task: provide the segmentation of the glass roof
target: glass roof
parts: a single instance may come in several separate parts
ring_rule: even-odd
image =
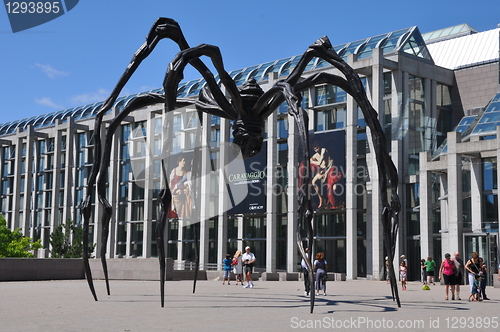
[[[396,48],[399,44],[402,37],[408,33],[409,29],[402,29],[404,30],[400,30],[390,33],[388,36],[387,40],[385,40],[383,46],[382,44],[383,51],[384,49],[384,54],[389,53],[396,49]]]
[[[371,57],[374,48],[381,48],[384,54],[401,51],[424,58],[430,58],[429,53],[426,48],[424,40],[416,26],[361,40],[332,47],[346,61],[348,54],[356,54],[360,59]],[[53,125],[58,118],[63,122],[70,116],[77,120],[95,116],[103,102],[91,104],[11,122],[0,125],[0,136],[14,133],[18,127],[22,128],[31,125],[36,128]],[[267,75],[271,72],[276,72],[280,78],[290,74],[297,64],[301,55],[291,57],[228,72],[230,76],[234,78],[237,87],[252,77],[258,82],[267,80]],[[197,96],[206,84],[203,78],[179,83],[177,98]],[[119,110],[123,109],[129,100],[144,93],[163,93],[163,87],[149,91],[118,98],[114,104]],[[331,66],[328,62],[321,59],[313,58],[304,71],[309,71]],[[220,85],[218,74],[215,78]]]
[[[462,119],[455,129],[455,131],[459,132],[463,134],[470,126],[477,117],[476,115],[472,116],[467,116],[463,118]]]
[[[371,56],[372,52],[373,49],[377,47],[381,42],[382,41],[388,37],[386,34],[384,35],[376,36],[369,39],[365,42],[357,53],[358,53],[358,59],[366,58]]]
[[[240,75],[239,79],[236,82],[237,86],[238,86],[244,83],[252,73],[253,72],[259,67],[257,66],[251,66],[253,67],[248,67],[241,71],[239,75]]]
[[[472,131],[471,135],[475,135],[479,134],[483,136],[487,134],[496,134],[496,127],[500,125],[500,93],[497,93],[485,110],[481,116],[476,126]]]
[[[281,77],[288,76],[295,67],[301,58],[301,56],[295,56],[294,58],[287,62],[280,68],[279,77]]]
[[[462,134],[462,141],[467,141],[472,136],[480,136],[486,139],[496,138],[496,127],[500,125],[500,92],[498,92],[485,108],[482,108],[478,115],[468,116],[464,116],[454,130]],[[434,152],[433,157],[434,158],[447,151],[447,141],[445,140],[438,149]]]
[[[479,32],[467,24],[461,24],[455,26],[442,29],[422,34],[423,39],[426,43],[433,42],[440,40],[453,38],[461,36],[471,34]]]
[[[422,58],[427,59],[432,59],[426,45],[420,33],[412,33],[406,38],[406,42],[402,45],[403,52]]]

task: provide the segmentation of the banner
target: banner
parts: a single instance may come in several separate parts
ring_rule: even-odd
[[[310,177],[312,186],[311,191],[313,209],[318,210],[328,210],[341,209],[345,208],[345,130],[336,131],[321,133],[316,133],[310,136]]]
[[[244,168],[240,167],[233,167],[239,165],[236,163],[229,163],[227,170],[227,177],[226,181],[228,190],[243,192],[248,192],[243,200],[238,203],[230,201],[228,205],[233,207],[227,210],[229,214],[262,213],[266,213],[266,182],[267,174],[266,170],[267,162],[267,143],[265,140],[261,152],[251,158],[243,160]]]

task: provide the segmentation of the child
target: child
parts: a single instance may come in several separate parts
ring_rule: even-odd
[[[407,272],[407,268],[405,262],[406,261],[402,261],[400,265],[400,277],[402,285],[402,290],[406,290],[406,286]]]
[[[481,298],[483,300],[489,300],[485,292],[486,291],[487,275],[487,268],[486,264],[483,264],[481,268],[480,274],[481,278],[480,283],[480,289],[479,298]]]
[[[468,298],[468,301],[478,301],[478,297],[480,292],[479,282],[480,284],[481,276],[479,275],[475,275],[473,284],[472,291]]]
[[[228,285],[230,285],[230,276],[232,265],[232,261],[230,258],[230,254],[226,254],[226,258],[223,261],[223,267],[224,265],[223,272],[223,286],[225,283],[226,278],[228,282]]]
[[[426,261],[423,257],[421,260],[421,270],[423,286],[427,284],[427,279],[426,266],[425,261]]]

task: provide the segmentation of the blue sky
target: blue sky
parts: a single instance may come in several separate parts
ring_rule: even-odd
[[[105,100],[156,19],[161,16],[173,18],[179,22],[190,45],[194,46],[204,43],[220,46],[227,72],[228,71],[300,54],[318,38],[328,34],[333,46],[417,25],[422,33],[464,23],[468,24],[480,31],[495,29],[500,21],[498,0],[482,0],[475,2],[461,0],[381,1],[368,0],[344,1],[254,0],[250,1],[234,0],[182,0],[176,1],[162,0],[125,1],[121,0],[81,0],[73,10],[50,22],[22,32],[12,33],[5,9],[0,7],[0,124],[16,120]],[[167,65],[179,49],[173,42],[164,40],[138,70],[124,90],[123,95],[135,93],[161,87]],[[195,79],[202,76],[191,70],[187,70],[185,79]]]

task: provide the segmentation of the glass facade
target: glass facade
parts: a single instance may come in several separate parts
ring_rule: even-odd
[[[106,194],[113,207],[112,225],[107,254],[113,258],[157,258],[156,229],[160,214],[159,194],[168,182],[173,194],[166,227],[167,255],[176,262],[175,268],[182,268],[195,259],[195,240],[200,239],[202,269],[220,269],[223,256],[249,245],[257,257],[256,270],[298,272],[300,262],[295,238],[297,193],[296,189],[298,157],[297,129],[288,113],[288,104],[282,103],[265,123],[265,170],[268,181],[261,194],[265,202],[265,211],[231,213],[228,185],[223,179],[233,159],[230,148],[223,143],[232,142],[231,121],[205,114],[201,120],[194,105],[186,106],[166,114],[161,104],[131,113],[130,118],[123,121],[114,139],[111,162],[106,179]],[[443,174],[449,170],[426,168],[431,181],[423,181],[422,164],[426,162],[422,152],[434,153],[447,143],[447,136],[453,127],[455,73],[440,68],[438,74],[418,29],[414,27],[336,46],[335,51],[345,59],[351,59],[376,110],[386,138],[386,148],[395,161],[400,175],[399,191],[402,203],[400,240],[397,245],[397,254],[405,253],[411,261],[418,261],[424,253],[438,258],[448,244],[450,205],[461,215],[455,218],[460,231],[474,232],[477,228],[483,231],[498,232],[498,198],[496,157],[485,157],[475,152],[462,158],[463,168],[456,172],[461,179],[449,179]],[[94,117],[102,103],[97,103],[0,125],[0,207],[11,228],[20,227],[26,235],[42,240],[45,249],[49,249],[49,233],[66,218],[81,224],[81,203],[89,189],[87,183],[94,160]],[[349,95],[340,88],[323,82],[300,92],[301,104],[309,118],[309,134],[319,137],[322,145],[332,144],[337,150],[342,150],[342,186],[346,197],[335,207],[328,196],[327,208],[315,205],[313,220],[314,235],[313,252],[325,251],[331,272],[344,273],[350,278],[383,278],[384,254],[379,224],[381,199],[370,131],[363,114]],[[296,56],[229,72],[239,87],[246,79],[254,78],[265,87],[277,76],[281,80],[294,70],[300,58]],[[464,117],[455,130],[461,134],[487,132],[494,138],[499,100],[498,94],[479,116]],[[366,61],[378,48],[385,58],[397,54],[411,59],[411,66],[402,61],[399,67]],[[91,239],[98,247],[102,244],[97,231],[102,208],[92,195]],[[336,71],[326,60],[314,58],[308,63],[304,78],[322,71],[331,74]],[[178,97],[197,96],[205,84],[203,79],[180,83]],[[119,98],[114,106],[117,112],[141,93]],[[328,183],[323,183],[327,193],[336,190]],[[328,142],[331,133],[339,134],[334,142]],[[32,135],[22,131],[29,128],[40,134]],[[410,278],[418,278],[415,269],[410,271]],[[455,184],[461,187],[454,191],[449,188]],[[473,198],[477,192],[480,196],[479,203]],[[187,215],[196,209],[196,218]],[[163,93],[161,88],[150,93]],[[428,224],[428,234],[422,234]]]

